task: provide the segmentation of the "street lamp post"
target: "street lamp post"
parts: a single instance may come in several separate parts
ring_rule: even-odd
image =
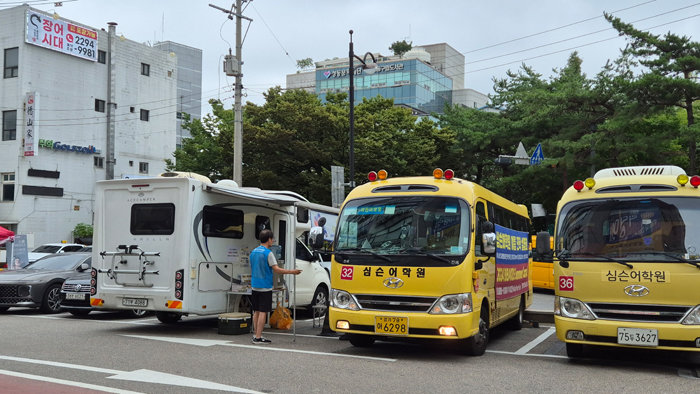
[[[369,52],[365,53],[364,58],[357,57],[354,53],[352,38],[353,30],[349,30],[350,37],[349,48],[349,174],[349,186],[354,189],[355,183],[354,154],[354,75],[355,71],[354,64],[354,59],[356,59],[362,64],[361,68],[368,74],[373,74],[377,71],[376,60],[373,54]],[[372,60],[371,64],[366,62],[368,54]]]

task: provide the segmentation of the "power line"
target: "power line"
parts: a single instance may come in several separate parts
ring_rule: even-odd
[[[461,53],[465,55],[467,54],[479,51],[514,42],[524,39],[533,37],[565,28],[600,18],[600,15],[588,18],[578,21],[554,28],[549,29],[539,32],[517,38],[490,45],[472,50]],[[648,4],[657,1],[655,0],[652,0],[641,3],[625,8],[613,11],[610,13],[615,13],[624,11]]]

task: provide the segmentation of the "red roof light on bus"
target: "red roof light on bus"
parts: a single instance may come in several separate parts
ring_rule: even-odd
[[[374,171],[370,171],[372,172],[368,173],[368,179],[371,183],[372,182],[376,181],[378,176],[376,172]]]
[[[445,179],[450,180],[454,178],[454,171],[450,169],[446,169],[448,170],[445,170],[444,175]]]
[[[693,187],[698,188],[700,185],[700,176],[696,175],[690,178],[690,183]]]
[[[580,180],[578,180],[574,182],[573,186],[575,190],[580,192],[584,187],[584,182]]]

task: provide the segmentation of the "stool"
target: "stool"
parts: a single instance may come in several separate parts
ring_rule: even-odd
[[[313,309],[313,314],[312,327],[314,328],[318,326],[318,327],[322,327],[323,325],[323,319],[327,310],[327,306],[325,305],[315,305],[311,308]]]

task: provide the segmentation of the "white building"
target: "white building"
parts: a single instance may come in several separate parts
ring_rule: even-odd
[[[182,142],[183,138],[191,138],[191,133],[187,130],[182,128],[182,123],[183,115],[187,114],[193,119],[201,119],[202,81],[202,50],[170,41],[156,42],[153,47],[168,52],[176,53],[177,59],[177,127],[176,144],[178,148],[182,148]]]
[[[107,31],[90,27],[24,5],[0,11],[0,62],[3,66],[3,74],[0,80],[0,108],[2,112],[2,136],[0,143],[0,225],[21,234],[29,234],[29,246],[71,239],[71,232],[77,223],[92,223],[95,182],[102,179],[155,175],[164,171],[166,158],[171,158],[176,146],[177,80],[177,58],[174,54],[126,39],[116,33],[116,24],[110,24]]]

